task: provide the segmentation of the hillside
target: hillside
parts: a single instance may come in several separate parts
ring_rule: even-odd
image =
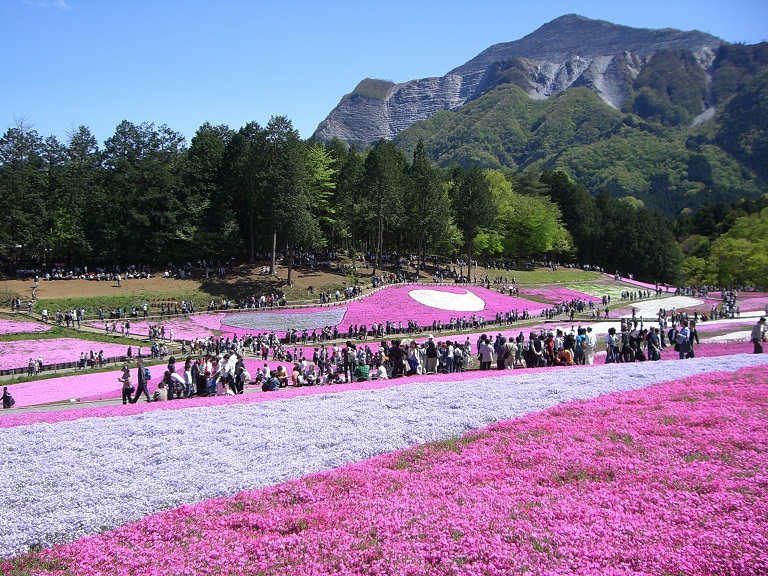
[[[521,171],[561,170],[580,180],[594,195],[604,189],[616,197],[631,196],[674,217],[708,203],[755,197],[767,191],[768,167],[762,159],[768,157],[768,44],[734,45],[698,31],[639,29],[567,14],[546,24],[520,40],[494,45],[444,76],[400,83],[366,79],[344,98],[319,127],[313,137],[324,142],[335,138],[363,149],[382,138],[391,139],[410,157],[419,139],[424,141],[428,155],[442,167],[454,164]]]
[[[515,75],[506,73],[501,83],[455,112],[443,111],[400,132],[394,142],[409,155],[421,139],[429,154],[441,167],[453,164],[509,169],[513,171],[557,169],[570,173],[594,193],[604,189],[617,197],[632,196],[675,217],[687,208],[695,209],[706,203],[755,197],[766,191],[767,168],[760,159],[768,156],[768,44],[752,46],[724,45],[707,73],[712,77],[711,85],[689,51],[658,51],[632,85],[623,112],[611,107],[592,89],[573,87],[547,100],[532,99],[522,90]],[[711,105],[706,114],[704,97]]]

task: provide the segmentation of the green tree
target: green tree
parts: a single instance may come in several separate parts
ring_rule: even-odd
[[[371,207],[371,214],[375,231],[375,238],[373,243],[375,247],[375,255],[372,275],[376,275],[376,270],[381,267],[382,252],[384,245],[385,232],[388,227],[394,228],[397,222],[401,219],[403,211],[403,191],[405,187],[404,176],[406,161],[403,153],[396,149],[392,142],[381,139],[369,152],[365,161],[364,185]]]
[[[456,231],[452,216],[451,202],[446,184],[440,172],[428,158],[423,142],[419,142],[413,154],[413,161],[408,170],[408,190],[405,202],[405,212],[409,230],[415,234],[415,246],[420,262],[424,262],[428,247],[451,251],[456,238]]]
[[[235,196],[227,192],[223,167],[229,144],[234,136],[234,132],[225,125],[214,126],[206,122],[196,132],[191,141],[186,157],[183,174],[183,184],[188,199],[185,208],[187,215],[187,222],[182,232],[187,238],[187,252],[190,256],[205,257],[224,247],[230,250],[243,244],[237,217],[239,205],[235,204]]]
[[[452,182],[451,195],[457,227],[463,232],[468,255],[470,270],[474,256],[474,241],[477,234],[486,227],[492,225],[498,213],[498,207],[491,192],[489,183],[483,171],[478,168],[467,170],[460,167],[453,167],[451,177]]]
[[[8,129],[0,140],[0,201],[6,210],[5,225],[0,228],[0,247],[14,260],[20,258],[43,257],[47,243],[45,192],[47,181],[47,169],[43,154],[43,139],[22,119],[15,127]]]
[[[296,247],[313,249],[321,244],[321,233],[318,219],[312,211],[314,198],[311,193],[309,166],[307,158],[307,148],[290,121],[284,115],[271,118],[266,128],[267,154],[267,190],[271,200],[271,205],[274,216],[271,229],[274,238],[281,234],[286,247],[288,273],[287,282],[291,285],[293,264]]]
[[[257,122],[249,122],[228,139],[221,161],[221,177],[226,196],[234,200],[233,212],[237,215],[242,237],[247,248],[249,262],[253,263],[255,259],[257,236],[257,230],[267,230],[274,231],[270,224],[274,217],[267,193],[267,154],[266,131]],[[225,197],[222,201],[222,207],[228,206],[229,202]]]
[[[102,221],[106,224],[101,230],[100,246],[109,260],[115,262],[165,262],[171,258],[183,256],[184,236],[180,231],[184,212],[181,172],[185,151],[184,137],[165,126],[156,127],[150,123],[134,124],[124,120],[117,127],[114,135],[104,142],[105,191],[106,199]]]

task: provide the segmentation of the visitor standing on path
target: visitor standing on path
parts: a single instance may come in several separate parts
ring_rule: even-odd
[[[147,399],[147,403],[152,401],[148,393],[147,386],[147,382],[146,375],[142,359],[138,359],[137,364],[137,376],[136,395],[131,401],[132,405],[136,403],[143,392]]]
[[[129,368],[127,364],[125,364],[122,369],[122,376],[117,379],[122,383],[122,402],[124,406],[128,403],[131,403],[131,394],[133,393],[134,389],[132,384],[132,380]]]
[[[750,336],[754,346],[753,354],[763,354],[763,349],[762,343],[766,340],[766,317],[761,317],[753,328]]]

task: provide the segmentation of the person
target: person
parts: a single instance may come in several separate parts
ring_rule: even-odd
[[[479,370],[489,370],[493,359],[493,349],[489,343],[487,335],[483,334],[480,338],[477,349],[478,349],[478,354],[480,365]]]
[[[405,355],[400,345],[400,340],[393,340],[390,348],[389,349],[389,359],[392,366],[392,378],[399,377],[404,375],[404,361]]]
[[[525,356],[525,364],[527,368],[535,368],[539,366],[539,362],[543,354],[543,343],[537,336],[535,332],[531,332],[529,336],[528,347]]]
[[[557,353],[554,361],[554,365],[559,366],[570,366],[574,365],[574,355],[573,351],[569,348],[564,348]]]
[[[437,369],[437,348],[435,344],[433,335],[429,333],[426,349],[426,374],[432,374],[436,373]]]
[[[573,359],[575,364],[582,365],[586,365],[587,336],[587,330],[583,327],[579,327],[577,331],[577,335],[575,340],[574,355]]]
[[[514,369],[515,361],[517,353],[517,345],[514,338],[509,338],[505,343],[503,348],[503,352],[502,356],[504,361],[504,369]]]
[[[244,387],[250,384],[251,380],[251,376],[244,363],[242,359],[238,359],[236,371],[236,388],[237,394],[244,394]]]
[[[2,404],[3,409],[7,409],[11,408],[15,404],[15,400],[14,400],[9,392],[7,387],[3,387]]]
[[[370,380],[370,371],[369,366],[365,363],[361,363],[355,368],[353,376],[354,376],[354,381],[359,382],[366,381]]]
[[[276,370],[271,370],[269,378],[266,379],[262,385],[262,392],[270,392],[277,391],[280,387],[280,382],[277,377],[277,373]]]
[[[763,349],[762,342],[766,341],[766,317],[761,317],[753,328],[750,337],[754,347],[753,354],[763,354]]]
[[[376,365],[376,369],[374,372],[373,377],[378,380],[384,380],[388,379],[388,375],[386,367],[383,363],[377,362]]]
[[[610,327],[607,334],[605,338],[606,352],[606,364],[618,362],[618,341],[616,335],[616,331],[615,327]]]
[[[164,401],[168,399],[165,379],[158,384],[158,388],[155,392],[153,396],[153,402]]]
[[[585,359],[587,365],[593,365],[597,343],[596,337],[593,333],[593,329],[591,325],[586,328],[586,342]]]
[[[145,370],[143,364],[143,362],[140,358],[137,362],[137,378],[136,393],[134,397],[131,401],[131,403],[136,403],[141,395],[143,392],[147,399],[147,403],[152,401],[148,393],[147,386],[147,382]]]
[[[661,346],[660,331],[659,327],[655,327],[651,332],[650,330],[647,338],[648,354],[648,359],[652,361],[657,361],[661,359]]]
[[[280,387],[286,387],[289,379],[288,375],[285,369],[282,365],[278,365],[276,373],[276,377],[279,381]]]
[[[681,327],[677,334],[676,343],[675,347],[679,353],[679,358],[681,359],[693,357],[693,349],[690,337],[690,330],[688,326],[688,319],[683,319]]]
[[[131,395],[134,391],[134,388],[132,384],[132,380],[129,368],[127,364],[124,364],[122,368],[122,376],[117,379],[122,383],[122,401],[123,405],[130,403],[131,399]]]

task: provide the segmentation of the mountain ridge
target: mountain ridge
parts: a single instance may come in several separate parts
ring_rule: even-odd
[[[314,133],[313,138],[324,142],[336,138],[363,148],[383,138],[390,140],[417,121],[426,119],[442,110],[454,111],[486,93],[499,81],[500,70],[515,78],[515,83],[535,99],[549,98],[572,86],[586,87],[593,90],[612,107],[621,110],[631,95],[630,85],[659,50],[686,50],[692,53],[701,67],[705,69],[711,65],[723,40],[696,30],[688,32],[667,28],[654,30],[618,25],[569,13],[545,24],[521,39],[492,45],[473,58],[440,77],[423,78],[389,85],[386,91],[379,91],[374,98],[358,89],[365,80],[351,93],[344,96]]]

